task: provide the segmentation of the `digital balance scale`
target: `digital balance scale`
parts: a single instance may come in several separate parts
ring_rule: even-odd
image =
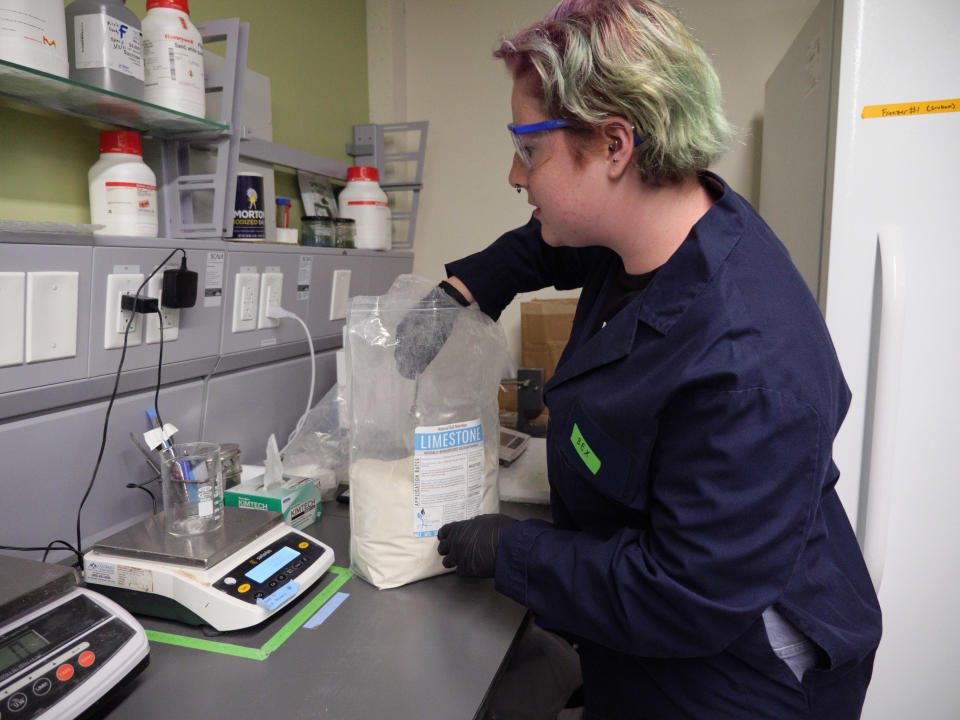
[[[334,550],[312,537],[286,524],[280,512],[224,507],[224,523],[220,529],[195,536],[173,536],[165,531],[161,513],[96,543],[84,556],[85,582],[133,612],[171,619],[193,625],[208,625],[222,632],[255,626],[266,620],[317,582],[334,561]]]
[[[144,630],[128,612],[100,594],[78,586],[76,572],[69,567],[0,555],[0,720],[70,720],[99,712],[121,687],[145,668],[149,662],[149,644]]]

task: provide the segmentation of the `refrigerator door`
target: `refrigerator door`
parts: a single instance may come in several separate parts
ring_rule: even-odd
[[[847,0],[843,3],[838,72],[833,182],[825,228],[829,239],[826,318],[855,399],[835,444],[835,458],[842,474],[838,490],[862,537],[885,530],[885,551],[880,599],[884,614],[884,633],[863,715],[867,720],[956,717],[960,702],[960,687],[953,669],[960,638],[960,578],[956,557],[960,534],[955,512],[960,503],[960,415],[955,407],[960,396],[960,284],[957,280],[960,258],[956,204],[960,191],[960,99],[955,77],[960,65],[960,4],[954,0],[921,0],[910,4],[889,0]],[[875,418],[885,402],[877,396],[878,339],[883,312],[877,237],[888,226],[898,227],[902,238],[904,318],[900,381],[895,417]],[[893,483],[889,490],[889,518],[884,527],[865,528],[868,509],[860,506],[869,494],[871,446],[876,423],[888,423],[886,457]]]

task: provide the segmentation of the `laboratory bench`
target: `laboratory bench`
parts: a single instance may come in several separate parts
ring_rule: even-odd
[[[119,701],[107,712],[107,718],[257,718],[278,717],[288,720],[328,717],[339,720],[379,718],[451,719],[480,717],[491,684],[509,656],[516,637],[526,621],[525,608],[495,591],[492,579],[463,578],[451,573],[388,590],[379,590],[346,571],[349,566],[349,508],[332,501],[324,504],[322,518],[305,530],[335,550],[335,565],[311,590],[260,627],[210,636],[198,628],[145,616],[138,617],[151,638],[149,666],[121,693]],[[502,502],[500,511],[518,518],[549,518],[549,509],[542,505]],[[311,617],[298,625],[304,614]]]

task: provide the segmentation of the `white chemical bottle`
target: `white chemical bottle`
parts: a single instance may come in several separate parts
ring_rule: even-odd
[[[194,116],[205,117],[205,92],[203,46],[201,35],[190,20],[187,0],[146,0],[147,13],[142,22],[145,87],[144,99],[148,102]]]
[[[0,0],[0,60],[11,62],[65,78],[69,75],[66,25],[63,0]]]
[[[377,167],[355,166],[347,169],[347,184],[338,199],[340,217],[354,219],[356,223],[356,234],[355,247],[363,249],[390,250],[390,237],[388,221],[389,213],[388,198],[378,184],[379,176]]]
[[[91,168],[88,174],[92,224],[106,226],[94,233],[100,235],[114,235],[158,237],[157,195],[155,173],[143,162],[140,136],[134,131],[101,131],[100,136],[100,158]]]

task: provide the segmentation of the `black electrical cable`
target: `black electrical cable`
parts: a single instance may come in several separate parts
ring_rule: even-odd
[[[76,528],[77,543],[75,551],[77,555],[79,564],[82,564],[81,521],[82,510],[93,488],[102,460],[106,444],[110,416],[117,394],[124,361],[127,349],[129,333],[134,317],[132,312],[125,328],[123,345],[114,384],[105,415],[100,446],[94,469],[77,511]],[[160,270],[169,259],[180,251],[186,259],[186,252],[181,248],[177,248],[165,257],[161,262],[144,280],[138,288],[134,296],[137,300],[142,290],[153,276]],[[161,323],[161,340],[162,338],[162,321]]]
[[[163,359],[164,337],[164,330],[163,325],[164,321],[162,313],[158,306],[157,314],[159,326],[160,338],[159,357],[157,371],[157,382],[154,397],[154,410],[157,416],[158,422],[161,428],[163,427],[163,422],[159,412],[158,403],[159,394],[161,386],[161,380]]]

